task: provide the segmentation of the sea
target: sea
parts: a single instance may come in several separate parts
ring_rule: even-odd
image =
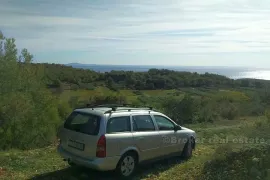
[[[259,79],[270,80],[270,69],[264,68],[241,67],[232,67],[210,66],[160,66],[140,65],[142,66],[136,65],[104,65],[90,64],[86,64],[70,63],[72,64],[67,64],[65,65],[71,66],[75,68],[79,68],[88,69],[98,72],[109,72],[113,70],[118,71],[128,71],[143,72],[148,71],[148,70],[153,68],[160,69],[167,69],[177,71],[196,72],[201,74],[206,72],[216,74],[222,75],[228,77],[232,79],[240,79],[244,78]]]

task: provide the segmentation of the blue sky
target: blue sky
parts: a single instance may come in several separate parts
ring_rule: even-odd
[[[27,47],[34,56],[36,62],[63,63],[111,64],[160,65],[210,66],[235,66],[270,67],[270,2],[266,0],[177,0],[170,1],[164,0],[81,0],[77,1],[71,0],[58,1],[54,0],[1,0],[0,13],[0,29],[6,37],[15,37],[19,48]]]

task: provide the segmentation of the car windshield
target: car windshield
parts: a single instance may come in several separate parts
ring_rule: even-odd
[[[74,111],[67,119],[64,125],[64,128],[74,131],[90,135],[97,135],[99,131],[100,121],[100,116],[98,116],[86,113],[78,112]]]

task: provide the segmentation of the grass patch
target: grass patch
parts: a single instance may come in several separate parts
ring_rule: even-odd
[[[160,180],[173,179],[185,179],[189,180],[196,179],[219,179],[227,175],[232,179],[238,178],[243,179],[248,176],[251,170],[247,164],[255,158],[259,158],[264,167],[269,168],[267,163],[270,157],[265,158],[266,152],[264,148],[256,149],[258,143],[248,144],[234,143],[231,141],[226,144],[222,144],[215,142],[210,143],[206,142],[200,143],[199,141],[192,159],[185,161],[178,158],[174,158],[158,162],[145,166],[140,167],[135,179],[143,179],[147,180],[156,179]],[[83,168],[71,168],[66,165],[57,153],[55,146],[50,147],[26,151],[13,150],[0,152],[0,166],[3,170],[0,179],[26,179],[33,178],[38,180],[49,179],[109,179],[116,178],[111,172],[103,173]],[[224,120],[220,121],[215,124],[198,124],[189,126],[197,131],[198,139],[203,138],[224,138],[229,137],[230,139],[242,137],[252,138],[253,137],[269,137],[269,125],[267,126],[265,118],[259,117],[257,118],[252,117],[240,119],[234,122]],[[261,179],[264,178],[267,171],[260,171],[261,175]],[[241,158],[242,155],[250,158]],[[261,121],[262,125],[256,125]],[[257,171],[253,168],[252,172]],[[256,155],[257,152],[262,152]]]
[[[27,179],[39,174],[42,174],[47,172],[60,170],[66,166],[66,163],[62,161],[62,160],[56,152],[56,151],[55,147],[51,146],[50,147],[26,151],[12,150],[5,152],[0,152],[0,165],[4,170],[3,174],[0,177],[0,179],[6,180],[13,179]]]
[[[81,90],[83,89],[75,90],[66,90],[60,95],[60,99],[66,101],[67,101],[71,98],[69,97],[79,97],[79,100],[83,100],[88,99],[91,97],[101,95],[116,94],[116,92],[114,92],[109,89],[105,87],[98,87],[93,90]]]
[[[177,90],[142,90],[141,92],[148,96],[163,96],[167,95],[171,93],[173,93]]]
[[[198,179],[221,179],[225,180],[236,179],[246,179],[250,180],[255,179],[270,179],[270,156],[268,155],[270,152],[270,146],[258,146],[256,147],[246,147],[239,150],[235,152],[225,153],[216,152],[217,156],[212,160],[204,164],[203,170],[200,176],[198,176]],[[222,150],[224,152],[224,146]]]
[[[241,102],[245,101],[249,101],[250,99],[244,92],[229,90],[220,90],[211,96],[213,96],[213,97],[218,99],[222,98],[226,98],[230,100]]]

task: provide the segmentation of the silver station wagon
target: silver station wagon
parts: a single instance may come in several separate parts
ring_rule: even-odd
[[[195,141],[196,135],[194,131],[179,125],[165,115],[150,108],[138,108],[116,105],[98,105],[74,110],[60,128],[58,135],[60,142],[58,146],[58,153],[71,165],[79,165],[102,171],[115,170],[121,178],[130,178],[134,173],[138,164],[145,162],[151,162],[172,156],[182,156],[185,158],[190,158],[195,147]]]

